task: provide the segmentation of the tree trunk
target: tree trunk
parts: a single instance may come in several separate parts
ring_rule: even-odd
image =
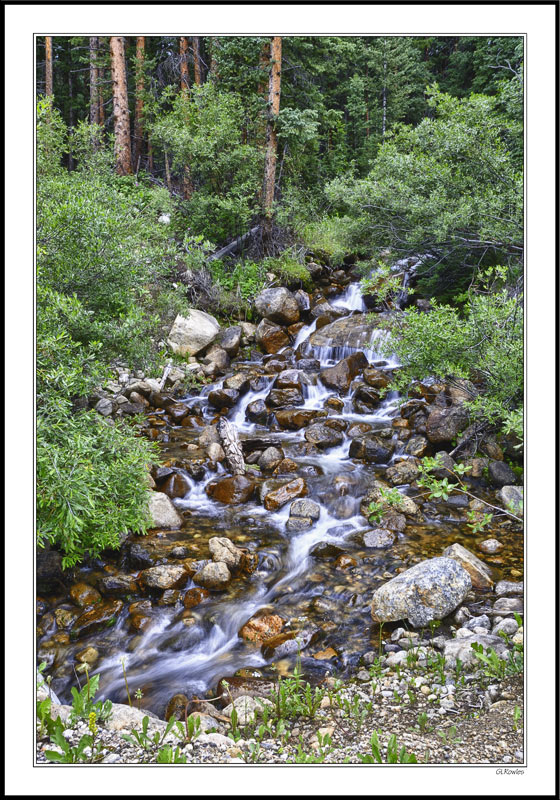
[[[164,152],[165,163],[166,181],[168,190],[171,194],[172,190],[171,177],[169,161],[168,156],[167,149],[165,149]]]
[[[386,129],[386,121],[387,99],[387,88],[386,84],[387,66],[387,62],[386,57],[384,54],[383,71],[383,82],[382,105],[383,109],[382,116],[382,142],[384,142]]]
[[[90,66],[90,124],[99,124],[99,71],[97,59],[98,59],[99,41],[99,37],[89,37]]]
[[[100,126],[104,127],[105,123],[104,89],[105,70],[103,66],[98,66],[97,72],[98,86],[98,105],[99,103],[98,121]],[[103,39],[99,37],[98,44],[98,57],[103,48]]]
[[[144,71],[145,45],[145,36],[138,36],[136,44],[136,98],[135,111],[134,134],[134,164],[136,172],[138,171],[143,148],[143,111]]]
[[[116,172],[120,175],[132,174],[130,125],[128,103],[124,43],[124,37],[110,37],[111,66],[113,90],[113,106],[115,141]]]
[[[202,70],[200,56],[200,37],[193,37],[192,40],[193,50],[195,83],[199,86],[202,85]]]
[[[188,66],[188,37],[180,37],[179,40],[180,65],[181,83],[181,89],[183,92],[189,90],[190,86]]]
[[[277,136],[275,124],[279,113],[280,105],[281,75],[282,37],[272,37],[270,51],[270,60],[271,66],[269,82],[269,92],[267,122],[265,164],[263,188],[263,231],[265,243],[270,240],[272,229],[272,219],[275,183],[277,152]]]
[[[216,37],[212,37],[210,47],[210,73],[213,79],[215,80],[219,78],[217,60],[216,56],[218,48],[218,40]]]
[[[233,475],[245,475],[245,464],[242,449],[239,440],[237,430],[225,417],[221,417],[217,423],[217,431],[221,441],[222,447],[226,456],[226,460]]]
[[[148,167],[149,170],[153,175],[154,169],[153,151],[151,139],[148,137]]]
[[[52,36],[45,36],[45,94],[48,96],[53,96],[53,55]]]

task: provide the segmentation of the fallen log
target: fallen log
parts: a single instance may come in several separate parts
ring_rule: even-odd
[[[237,429],[224,416],[218,420],[217,429],[226,458],[229,467],[233,475],[245,475],[245,465],[244,458],[238,436]]]
[[[255,234],[259,229],[261,225],[257,225],[241,236],[208,257],[207,261],[211,261],[219,259],[233,252],[248,239],[255,235]]]

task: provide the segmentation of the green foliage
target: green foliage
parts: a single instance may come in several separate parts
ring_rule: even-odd
[[[381,735],[381,731],[374,731],[370,740],[371,750],[371,754],[364,754],[358,753],[357,755],[362,763],[388,763],[393,764],[397,763],[404,764],[417,763],[417,759],[414,753],[408,753],[404,745],[399,748],[396,737],[394,734],[389,737],[387,744],[387,753],[386,760],[383,756],[379,739],[379,735]]]
[[[379,152],[369,175],[361,180],[337,178],[326,189],[331,201],[361,222],[358,241],[367,242],[379,251],[391,245],[400,255],[424,254],[419,271],[418,291],[450,296],[467,287],[478,266],[504,264],[519,276],[523,249],[523,182],[521,168],[509,151],[506,131],[513,132],[513,123],[499,110],[496,98],[478,95],[460,101],[431,87],[429,102],[435,117],[424,119],[415,127],[397,125]]]
[[[483,674],[488,677],[494,679],[502,680],[506,677],[518,674],[522,672],[524,667],[524,649],[522,644],[515,644],[512,650],[508,651],[506,659],[501,658],[492,647],[484,649],[483,645],[474,642],[471,646],[474,651],[475,656],[483,665]]]
[[[308,290],[313,289],[313,284],[309,272],[303,263],[295,257],[293,250],[285,250],[281,255],[275,258],[268,258],[263,261],[262,266],[265,272],[272,272],[278,277],[281,284],[291,288],[304,288]]]
[[[177,721],[175,717],[171,716],[163,733],[156,731],[151,736],[148,732],[149,720],[149,716],[144,716],[142,722],[142,729],[138,730],[134,728],[130,731],[132,735],[122,734],[123,739],[133,744],[137,744],[145,750],[152,753],[157,753],[168,735],[175,728]]]
[[[276,716],[280,719],[288,719],[300,716],[305,716],[313,720],[326,691],[318,687],[312,688],[308,682],[303,682],[300,662],[298,658],[292,678],[279,678],[278,687],[272,695],[271,699],[275,705]]]
[[[214,281],[218,286],[232,293],[243,301],[251,301],[264,287],[266,280],[266,270],[264,264],[251,261],[237,261],[232,267],[219,260],[213,260],[209,265],[211,274]]]
[[[101,747],[100,744],[96,743],[94,734],[84,734],[80,739],[76,746],[71,746],[63,735],[64,727],[58,716],[53,730],[50,734],[51,741],[59,747],[62,753],[51,750],[45,750],[45,757],[50,761],[58,763],[94,763],[102,759]],[[87,748],[90,752],[86,753]]]
[[[169,744],[165,745],[157,752],[156,763],[161,764],[167,764],[186,763],[186,756],[181,754],[179,746],[177,746],[174,751],[172,745]]]
[[[89,675],[86,671],[86,676],[87,680],[86,685],[79,690],[74,687],[71,688],[72,698],[72,710],[70,714],[70,722],[71,724],[80,719],[88,719],[93,712],[96,718],[102,721],[108,720],[112,713],[112,703],[110,700],[94,702],[94,697],[98,690],[100,677],[98,673],[90,679]]]

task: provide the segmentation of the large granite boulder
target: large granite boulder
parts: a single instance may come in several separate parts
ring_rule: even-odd
[[[462,602],[471,588],[471,580],[467,571],[454,559],[445,557],[436,557],[419,563],[390,580],[375,591],[372,600],[371,615],[374,622],[396,621],[407,618],[414,628],[423,627],[431,621],[444,618]]]
[[[182,523],[182,519],[167,495],[161,492],[152,492],[149,501],[149,511],[153,524],[153,528],[176,529],[181,527]]]
[[[290,325],[298,322],[300,318],[300,309],[297,301],[293,294],[286,288],[282,287],[278,288],[271,288],[263,290],[255,299],[255,307],[259,315],[266,318],[271,321],[285,325]]]
[[[220,330],[220,325],[214,317],[207,313],[196,309],[191,309],[187,318],[179,315],[175,319],[167,340],[173,352],[182,355],[195,355],[209,345],[217,336]]]

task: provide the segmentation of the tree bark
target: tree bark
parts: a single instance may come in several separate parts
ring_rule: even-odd
[[[189,90],[190,86],[188,63],[188,38],[183,36],[179,38],[180,67],[181,81],[181,89],[183,92]]]
[[[219,78],[217,60],[216,56],[218,48],[218,39],[212,36],[210,46],[210,73],[213,79],[216,80]]]
[[[45,94],[48,96],[53,96],[53,51],[52,36],[45,36]]]
[[[68,49],[68,86],[69,106],[68,115],[70,132],[72,131],[74,123],[73,95],[72,66],[72,45],[69,37],[67,41]],[[68,168],[71,172],[74,168],[74,160],[71,147],[71,138],[70,140],[68,158]]]
[[[100,126],[104,127],[105,123],[104,91],[104,85],[105,71],[104,66],[98,65],[97,75],[98,83],[98,105],[99,103],[98,121]],[[103,48],[103,39],[99,37],[98,44],[98,58]]]
[[[237,430],[225,417],[221,417],[217,423],[217,431],[221,441],[228,465],[233,475],[245,475],[245,464],[242,449],[239,440]]]
[[[90,66],[90,124],[99,124],[99,72],[98,63],[99,37],[89,37]]]
[[[282,37],[273,37],[270,46],[270,61],[271,67],[270,72],[266,140],[265,165],[263,188],[263,229],[264,239],[269,239],[272,229],[272,215],[274,198],[277,154],[277,136],[275,123],[279,113],[280,107],[281,75]]]
[[[145,36],[138,36],[136,44],[136,96],[135,111],[134,134],[134,164],[136,172],[138,171],[140,159],[142,155],[143,145],[143,113],[144,69],[145,47]]]
[[[202,85],[202,70],[200,56],[200,37],[193,37],[192,40],[193,49],[194,67],[194,72],[195,82],[198,86]]]
[[[131,145],[129,112],[128,103],[124,43],[124,37],[110,37],[111,67],[113,91],[113,106],[115,141],[116,172],[120,175],[132,174]]]
[[[168,190],[171,194],[172,190],[171,177],[169,161],[168,156],[167,149],[165,149],[164,152],[166,178],[166,181]]]

